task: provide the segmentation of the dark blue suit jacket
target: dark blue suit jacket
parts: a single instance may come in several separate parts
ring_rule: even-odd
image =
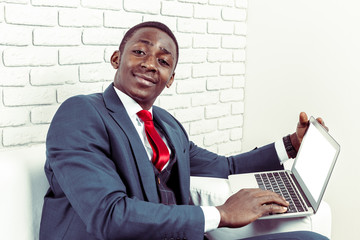
[[[190,175],[226,178],[229,174],[236,173],[280,169],[279,161],[273,144],[246,153],[231,157],[220,156],[200,148],[191,142],[180,123],[166,111],[154,106],[153,111],[154,119],[167,136],[175,152],[177,161],[174,170],[179,183],[175,188],[178,204],[170,206],[159,204],[153,168],[140,139],[126,111],[111,84],[104,93],[72,97],[63,103],[55,115],[50,127],[47,138],[47,156],[45,171],[51,187],[45,197],[39,238],[43,240],[60,239],[72,240],[111,239],[168,239],[172,237],[176,239],[203,239],[204,217],[201,208],[197,206],[189,206],[189,197]]]

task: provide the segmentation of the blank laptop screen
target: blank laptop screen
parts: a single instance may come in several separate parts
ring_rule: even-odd
[[[312,124],[310,124],[305,137],[303,141],[295,163],[294,164],[294,168],[306,186],[307,186],[308,190],[312,196],[314,201],[318,202],[322,191],[331,171],[330,169],[332,166],[337,153],[337,150],[321,132]]]

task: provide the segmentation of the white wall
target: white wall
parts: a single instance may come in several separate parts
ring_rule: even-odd
[[[326,193],[325,200],[331,205],[333,217],[332,235],[334,240],[355,239],[359,236],[359,224],[360,205],[358,201],[360,194],[357,177],[360,164],[359,138],[360,134],[360,63],[359,59],[360,53],[360,2],[356,0],[347,0],[337,1],[321,0],[317,1],[309,0],[298,1],[290,0],[257,0],[248,2],[248,31],[244,134],[243,147],[244,151],[258,145],[265,144],[294,131],[296,126],[299,111],[306,111],[309,115],[322,116],[330,129],[331,134],[335,137],[342,146],[342,150]]]
[[[115,72],[109,62],[110,56],[118,47],[124,33],[128,28],[143,21],[155,20],[163,22],[173,30],[178,39],[180,50],[179,64],[176,71],[175,82],[159,99],[157,104],[173,113],[184,125],[191,138],[199,145],[222,154],[237,153],[241,151],[242,128],[244,107],[244,88],[247,0],[51,0],[0,0],[0,150],[44,142],[49,124],[59,105],[70,96],[101,91],[111,83]]]

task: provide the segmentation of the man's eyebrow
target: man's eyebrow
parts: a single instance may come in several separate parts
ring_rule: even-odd
[[[141,39],[138,41],[147,45],[153,46],[155,45],[151,42],[147,40]],[[160,50],[166,54],[172,55],[173,57],[173,54],[165,48],[164,47],[160,47]]]

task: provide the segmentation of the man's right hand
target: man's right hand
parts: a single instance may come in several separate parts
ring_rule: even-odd
[[[269,214],[283,213],[287,211],[289,204],[284,198],[277,194],[273,192],[259,189],[242,189],[233,195],[222,205],[217,207],[220,213],[221,217],[219,227],[226,227],[235,228],[242,227],[254,221],[260,217],[264,215]]]

